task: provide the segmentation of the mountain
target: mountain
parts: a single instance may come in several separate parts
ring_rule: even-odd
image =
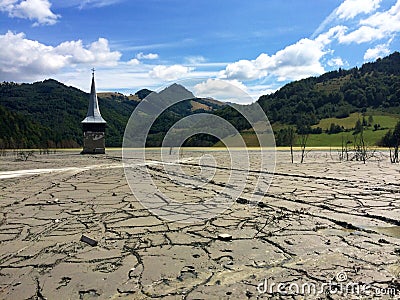
[[[164,137],[168,130],[177,122],[183,118],[190,115],[207,111],[209,113],[226,105],[223,103],[212,99],[204,98],[196,98],[191,91],[187,90],[184,86],[175,83],[158,93],[153,92],[146,97],[145,100],[150,103],[151,114],[156,115],[160,114],[150,129],[147,139],[146,146],[156,147],[161,146]],[[200,135],[191,138],[184,144],[187,146],[211,146],[218,141],[210,136]]]
[[[258,102],[267,113],[272,124],[277,122],[296,125],[300,127],[305,124],[310,125],[318,124],[321,119],[334,117],[341,118],[347,117],[353,112],[365,112],[369,109],[377,109],[383,112],[400,113],[400,53],[396,52],[385,58],[379,59],[373,63],[364,64],[360,69],[356,67],[349,70],[342,70],[332,71],[318,77],[313,77],[290,83],[286,85],[276,92],[259,98]]]
[[[0,148],[7,147],[17,147],[21,148],[28,147],[42,148],[53,147],[79,147],[82,143],[82,133],[81,122],[86,115],[88,104],[89,94],[72,87],[67,86],[52,79],[30,84],[0,83],[0,106],[2,113],[2,123],[7,123],[8,127],[2,127]],[[116,98],[98,97],[102,115],[107,121],[108,146],[117,146],[121,144],[123,131],[126,123],[133,109],[137,106],[138,102],[130,100],[124,96]]]
[[[89,94],[51,79],[30,84],[20,84],[4,82],[0,84],[0,148],[27,148],[80,147],[82,143],[82,131],[81,122],[86,116],[89,98]],[[99,104],[102,115],[107,122],[106,135],[106,147],[121,147],[125,127],[132,112],[145,97],[153,92],[144,88],[133,95],[126,96],[119,93],[98,93]],[[224,105],[214,100],[198,99],[191,94],[187,94],[191,99],[165,112],[172,116],[171,120],[177,120],[185,116],[202,111],[211,111]],[[168,130],[167,125],[171,123],[161,120],[155,125],[160,128],[155,130],[156,134]]]
[[[266,113],[274,129],[277,145],[283,146],[287,144],[284,137],[287,127],[292,126],[298,131],[311,133],[309,141],[312,146],[340,146],[343,138],[346,142],[352,143],[355,124],[359,119],[365,126],[365,134],[369,144],[377,144],[387,131],[394,128],[400,116],[400,52],[394,53],[373,63],[369,63],[347,70],[340,69],[326,73],[318,77],[312,77],[287,84],[272,94],[262,96],[256,101]],[[228,120],[244,133],[249,134],[250,125],[233,109],[228,106],[214,112],[218,115]]]

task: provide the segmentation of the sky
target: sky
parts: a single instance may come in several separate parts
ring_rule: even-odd
[[[143,88],[158,90],[171,84],[183,80],[196,82],[190,89],[197,96],[208,96],[223,100],[229,93],[230,85],[241,88],[255,100],[260,96],[275,91],[288,82],[322,74],[339,68],[348,69],[400,50],[400,0],[184,0],[0,0],[0,81],[33,82],[52,78],[85,91],[90,91],[91,69],[96,68],[96,85],[98,91],[111,91],[132,94]]]

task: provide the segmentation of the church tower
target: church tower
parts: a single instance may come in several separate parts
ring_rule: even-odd
[[[106,121],[102,117],[100,111],[96,92],[94,74],[94,70],[93,68],[92,77],[91,90],[90,94],[89,105],[87,114],[86,118],[82,121],[84,137],[83,144],[83,150],[81,154],[105,154],[105,133]]]

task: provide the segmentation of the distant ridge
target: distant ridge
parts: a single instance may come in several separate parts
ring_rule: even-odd
[[[366,63],[361,68],[356,67],[349,70],[340,69],[326,73],[318,77],[312,77],[287,84],[276,92],[259,98],[258,102],[267,113],[270,121],[296,125],[300,122],[304,123],[317,124],[322,118],[339,117],[345,117],[354,112],[364,112],[369,108],[378,109],[395,113],[400,113],[400,52],[396,52],[373,63]]]
[[[0,148],[63,148],[80,147],[82,143],[82,134],[81,121],[86,115],[89,96],[90,95],[76,88],[71,87],[52,79],[29,84],[25,83],[20,84],[4,82],[0,84]],[[147,89],[143,89],[132,95],[127,96],[120,93],[98,93],[98,97],[102,115],[107,120],[106,141],[106,147],[121,147],[126,124],[135,107],[153,91]],[[225,104],[218,102],[195,98],[191,92],[186,90],[188,97],[193,98],[179,106],[171,109],[167,119],[158,123],[159,130],[153,130],[158,134],[167,130],[166,120],[178,120],[183,117],[196,112],[214,110]]]

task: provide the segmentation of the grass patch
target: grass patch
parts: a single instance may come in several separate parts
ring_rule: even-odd
[[[351,142],[350,147],[354,142],[354,135],[350,132],[343,132],[336,134],[329,134],[325,133],[319,134],[311,134],[308,139],[307,147],[318,147],[322,146],[329,147],[339,147],[342,143],[342,138],[344,142],[349,141]],[[380,139],[385,135],[388,129],[374,131],[369,129],[364,131],[364,139],[367,145],[371,146],[375,146]]]
[[[330,118],[322,119],[318,124],[313,126],[315,129],[315,127],[319,127],[325,130],[329,129],[329,128],[332,123],[342,126],[346,129],[350,129],[354,128],[354,126],[358,119],[362,119],[362,114],[360,113],[353,113],[348,116],[350,117],[342,118]]]
[[[367,112],[365,117],[368,123],[369,114],[373,116],[373,120],[372,125],[365,128],[364,131],[364,139],[368,146],[376,146],[389,129],[393,129],[399,120],[400,116],[396,114],[391,114],[372,110]],[[329,134],[325,133],[317,134],[310,134],[307,143],[307,147],[340,147],[342,143],[342,140],[351,142],[350,147],[354,142],[354,136],[352,131],[351,131],[334,134]],[[349,130],[353,129],[358,119],[362,119],[363,115],[360,113],[353,113],[349,115],[349,117],[340,119],[338,118],[329,118],[321,120],[318,124],[312,127],[320,127],[324,130],[329,129],[332,122]],[[251,129],[240,132],[245,142],[248,147],[258,147],[259,145],[256,134],[255,134],[253,129]],[[276,132],[287,127],[290,125],[278,123],[275,123],[271,125],[275,133]],[[373,124],[379,124],[381,129],[379,130],[374,130]],[[215,146],[222,146],[222,142],[218,142]],[[298,145],[297,140],[295,145]]]
[[[332,134],[323,133],[319,134],[310,134],[307,143],[307,147],[340,147],[342,143],[342,138],[344,142],[348,141],[352,142],[349,144],[350,148],[354,141],[354,137],[353,132],[340,132],[342,133]],[[379,130],[375,131],[370,128],[364,130],[364,140],[368,146],[376,146],[378,142],[386,133],[390,129]],[[258,147],[259,145],[257,137],[255,133],[247,131],[241,133],[243,139],[248,147]],[[219,142],[213,146],[223,146],[223,142]],[[297,139],[295,145],[298,146],[299,144]],[[228,141],[232,138],[227,138]]]
[[[361,113],[356,112],[349,115],[349,117],[340,119],[338,118],[329,118],[323,119],[317,124],[312,127],[319,127],[325,130],[329,129],[330,125],[333,123],[342,126],[346,129],[353,129],[358,119],[362,120],[363,117]],[[382,113],[375,115],[373,111],[368,113],[365,117],[367,121],[370,114],[373,118],[372,126],[379,123],[382,128],[394,128],[400,117],[400,116],[392,114],[382,114]]]

